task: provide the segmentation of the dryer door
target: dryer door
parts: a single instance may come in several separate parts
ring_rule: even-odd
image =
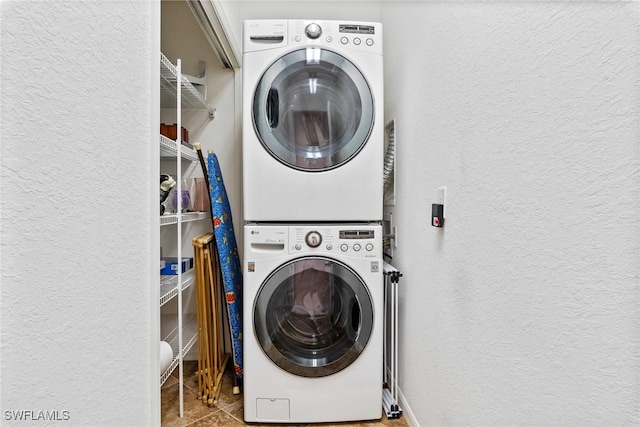
[[[321,377],[331,375],[344,369],[356,360],[365,348],[373,329],[373,309],[371,297],[362,279],[349,267],[333,259],[322,257],[303,257],[284,264],[274,271],[261,286],[254,304],[253,318],[255,334],[265,354],[278,366],[288,372],[302,377]]]
[[[258,84],[254,95],[252,112],[254,127],[258,137],[267,151],[280,162],[290,167],[309,172],[324,171],[341,166],[354,157],[365,145],[373,128],[374,114],[373,94],[365,78],[355,65],[343,56],[328,50],[316,47],[311,47],[291,52],[281,57],[266,70]]]

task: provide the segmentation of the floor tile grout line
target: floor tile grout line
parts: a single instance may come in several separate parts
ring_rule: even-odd
[[[222,411],[221,409],[217,409],[217,410],[210,413],[202,417],[195,420],[194,420],[188,424],[187,424],[183,427],[188,427],[193,425],[198,422],[203,420],[206,418],[213,416],[213,415]]]
[[[224,412],[228,415],[232,417],[233,419],[238,421],[244,425],[246,425],[245,421],[243,420],[241,420],[237,418],[232,414],[223,410],[223,412]]]

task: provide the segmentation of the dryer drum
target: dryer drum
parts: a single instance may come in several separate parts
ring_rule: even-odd
[[[323,171],[338,167],[352,159],[366,145],[374,123],[374,102],[371,89],[364,76],[356,66],[346,58],[330,50],[318,48],[307,48],[291,52],[281,57],[269,66],[261,78],[254,92],[252,111],[252,118],[255,132],[263,147],[277,160],[289,167],[311,172]]]

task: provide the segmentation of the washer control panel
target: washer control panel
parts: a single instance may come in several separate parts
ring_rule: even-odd
[[[364,225],[342,226],[338,227],[330,225],[302,226],[291,226],[289,230],[289,253],[333,253],[368,258],[379,258],[382,254],[382,245],[381,226],[375,225]]]

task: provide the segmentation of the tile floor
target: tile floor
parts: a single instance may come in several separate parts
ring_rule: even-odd
[[[242,395],[232,395],[233,375],[229,369],[225,372],[218,407],[209,407],[196,398],[198,384],[196,374],[197,362],[186,362],[184,369],[184,418],[179,418],[179,393],[178,374],[177,369],[162,387],[161,400],[161,408],[162,426],[170,427],[177,426],[182,427],[242,426],[246,425],[257,426],[265,426],[257,423],[246,424],[243,420],[243,402]],[[404,418],[389,420],[383,415],[383,419],[366,422],[351,422],[335,424],[315,424],[320,427],[343,426],[355,427],[359,426],[374,427],[391,426],[395,427],[408,426]],[[281,427],[294,426],[290,424],[282,424]]]

